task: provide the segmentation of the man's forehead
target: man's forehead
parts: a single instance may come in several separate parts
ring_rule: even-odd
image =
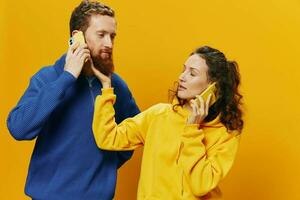
[[[96,15],[92,15],[89,20],[91,24],[92,23],[111,23],[116,24],[116,22],[115,18],[107,15],[103,15],[97,14]]]
[[[116,26],[116,22],[114,18],[109,16],[103,15],[92,15],[89,22],[89,27],[93,29],[98,32],[99,31],[115,32]]]

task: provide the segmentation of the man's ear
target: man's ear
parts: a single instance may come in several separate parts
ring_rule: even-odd
[[[77,32],[78,34],[79,30],[73,30],[72,33],[72,38]]]

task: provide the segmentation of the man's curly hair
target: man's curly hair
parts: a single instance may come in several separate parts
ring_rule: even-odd
[[[84,32],[85,32],[89,25],[89,21],[91,16],[94,15],[104,15],[114,17],[115,15],[114,10],[108,6],[99,2],[95,1],[83,0],[73,11],[70,20],[69,24],[70,30],[70,36],[72,36],[72,32],[75,30],[80,30]]]

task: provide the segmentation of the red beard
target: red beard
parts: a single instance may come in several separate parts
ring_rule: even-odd
[[[97,69],[102,73],[107,76],[109,76],[112,72],[113,74],[114,68],[113,60],[112,58],[112,54],[110,54],[109,58],[105,59],[103,59],[100,55],[94,56],[92,56],[92,60],[95,67]]]

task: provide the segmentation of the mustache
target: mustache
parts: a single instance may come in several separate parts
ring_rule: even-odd
[[[100,49],[100,53],[107,53],[112,54],[112,49],[108,48],[103,48],[105,49]]]

